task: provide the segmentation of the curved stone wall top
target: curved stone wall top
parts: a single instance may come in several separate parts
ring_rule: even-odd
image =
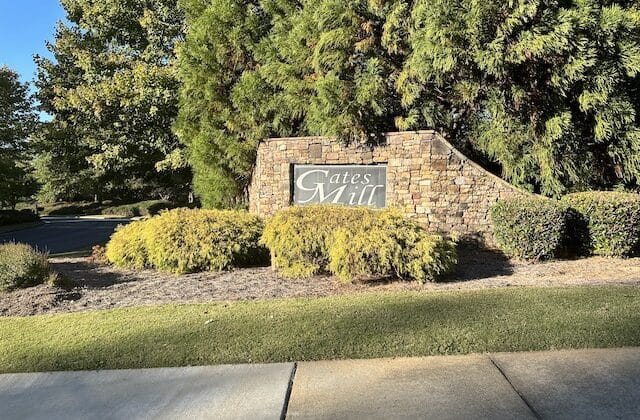
[[[479,239],[491,245],[491,224],[489,216],[490,207],[499,199],[528,193],[514,187],[467,158],[435,131],[387,132],[381,145],[372,146],[355,144],[346,145],[331,138],[319,137],[274,138],[263,141],[258,148],[255,168],[249,191],[250,211],[267,217],[292,204],[293,166],[303,164],[386,164],[386,202],[388,206],[399,208],[408,216],[415,218],[431,231],[457,235],[469,239]]]

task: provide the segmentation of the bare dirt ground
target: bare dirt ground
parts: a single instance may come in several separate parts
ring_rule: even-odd
[[[444,282],[420,285],[414,282],[375,280],[345,284],[330,276],[318,276],[311,279],[283,279],[269,267],[241,269],[223,273],[204,273],[176,276],[149,270],[137,272],[96,265],[83,258],[54,258],[50,260],[54,269],[76,285],[67,289],[43,285],[0,294],[0,316],[23,316],[47,313],[71,312],[168,303],[198,303],[235,300],[251,300],[292,297],[313,297],[374,291],[398,291],[407,290],[429,292],[446,290],[520,286],[625,285],[640,286],[640,259],[618,259],[597,257],[535,264],[513,261],[491,251],[460,251],[460,260],[457,272]]]

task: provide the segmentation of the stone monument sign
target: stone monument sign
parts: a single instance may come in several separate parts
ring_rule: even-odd
[[[516,195],[527,194],[480,167],[457,150],[439,134],[433,131],[387,133],[381,143],[376,145],[350,144],[346,145],[334,139],[321,137],[279,138],[264,140],[259,146],[252,180],[249,190],[249,210],[263,216],[269,216],[290,205],[304,205],[314,203],[330,203],[348,205],[363,205],[376,208],[391,207],[400,209],[409,217],[414,218],[431,231],[440,232],[492,242],[491,231],[490,207],[499,199]]]
[[[375,208],[384,208],[386,204],[386,165],[303,165],[293,164],[293,203],[301,205],[318,203],[337,204],[352,206],[367,206]]]

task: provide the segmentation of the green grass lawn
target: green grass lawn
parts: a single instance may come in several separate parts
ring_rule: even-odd
[[[156,306],[85,313],[17,318],[0,318],[0,372],[10,372],[175,366],[227,363],[294,361],[345,358],[366,358],[593,347],[640,346],[640,287],[590,287],[585,288],[517,288],[458,292],[365,294],[315,299],[304,299],[218,304]]]

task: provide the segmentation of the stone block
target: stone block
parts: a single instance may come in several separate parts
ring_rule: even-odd
[[[311,144],[309,147],[309,157],[313,159],[317,159],[322,157],[322,146],[323,145],[315,143],[317,144]]]
[[[430,166],[431,170],[434,171],[445,171],[447,168],[447,164],[445,160],[443,160],[437,159],[439,160],[432,160]]]

